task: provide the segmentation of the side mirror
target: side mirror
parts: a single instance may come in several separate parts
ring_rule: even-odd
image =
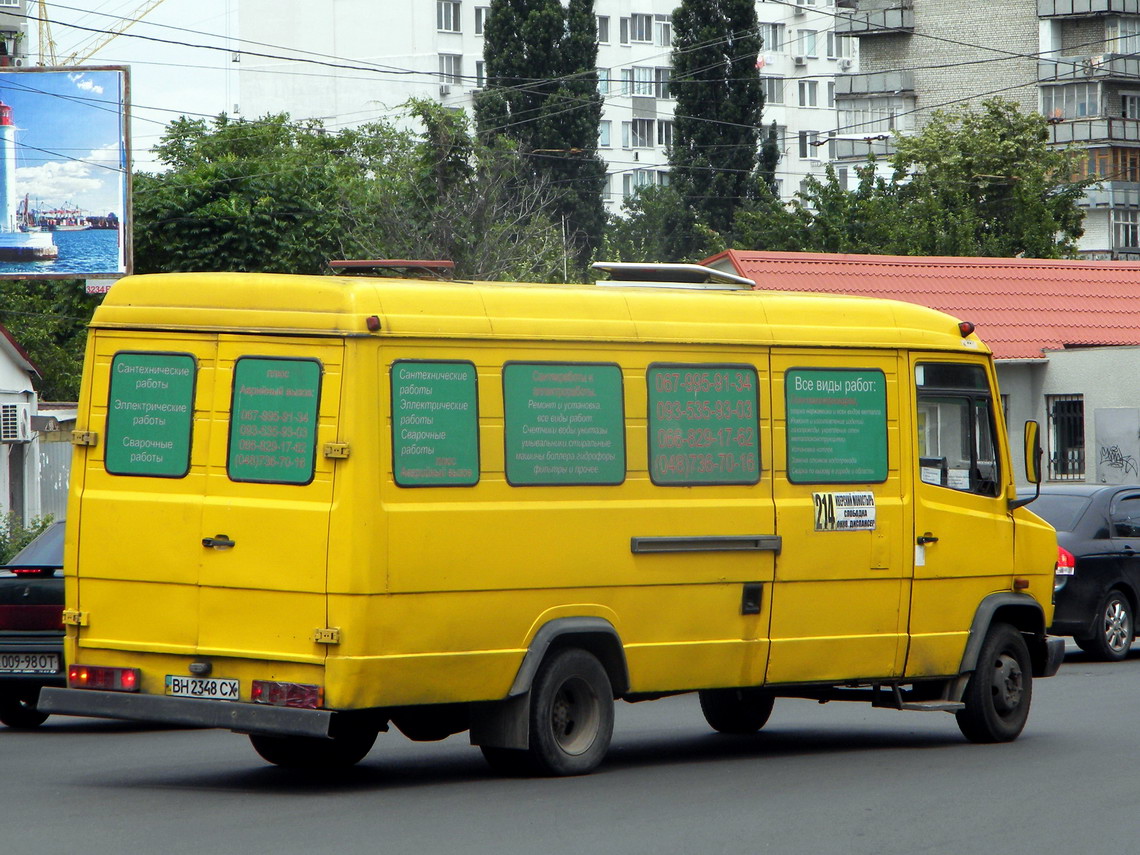
[[[1041,481],[1041,473],[1040,464],[1043,453],[1040,443],[1039,424],[1032,420],[1026,422],[1024,426],[1024,448],[1025,470],[1026,477],[1029,482],[1039,486]]]
[[[1024,506],[1036,500],[1040,494],[1041,470],[1041,460],[1043,453],[1040,443],[1040,435],[1038,422],[1030,420],[1025,423],[1023,441],[1024,451],[1025,473],[1026,479],[1036,487],[1034,496],[1020,499],[1011,499],[1008,504],[1009,510]]]

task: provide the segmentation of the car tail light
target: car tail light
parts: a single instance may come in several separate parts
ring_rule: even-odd
[[[71,665],[68,672],[68,685],[72,688],[100,689],[110,691],[133,692],[139,691],[140,675],[139,669],[97,666]]]
[[[317,685],[301,684],[273,681],[253,680],[251,691],[251,699],[256,703],[280,706],[315,709],[323,704],[323,688]]]
[[[1055,570],[1056,576],[1070,576],[1075,574],[1075,556],[1070,552],[1062,547],[1058,547],[1058,557]]]

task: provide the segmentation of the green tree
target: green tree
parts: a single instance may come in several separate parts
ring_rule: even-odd
[[[292,123],[284,114],[253,121],[179,119],[170,125],[156,151],[167,171],[135,176],[135,259],[138,272],[214,270],[322,273],[334,258],[446,258],[456,262],[456,275],[466,278],[560,278],[565,255],[560,227],[549,218],[553,195],[544,181],[528,173],[515,152],[505,143],[484,144],[472,137],[466,116],[426,102],[413,102],[408,109],[423,131],[421,135],[381,122],[331,133],[318,123]]]
[[[41,379],[34,383],[40,399],[55,401],[78,401],[86,339],[87,325],[102,296],[85,294],[83,282],[75,280],[9,280],[0,282],[0,321],[41,372]]]
[[[640,189],[625,201],[622,216],[613,216],[607,230],[600,257],[609,261],[644,262],[695,262],[723,250],[725,246],[721,236],[701,221],[698,215],[672,186],[648,186]]]
[[[950,255],[1060,257],[1073,254],[1083,229],[1079,201],[1090,181],[1072,179],[1079,172],[1075,153],[1050,146],[1048,124],[1039,113],[1022,113],[1014,102],[995,97],[987,100],[976,110],[964,106],[946,111],[936,111],[917,136],[895,135],[896,152],[891,160],[899,183],[905,175],[910,179],[898,190],[908,214],[909,229],[904,241],[913,254]]]
[[[764,97],[756,62],[761,46],[754,0],[684,0],[673,14],[673,70],[670,88],[676,100],[673,141],[670,157],[673,181],[687,201],[715,231],[729,235],[737,208],[756,194],[759,138]]]
[[[1022,114],[1013,102],[991,98],[976,111],[967,107],[935,112],[921,132],[913,136],[896,135],[891,178],[881,177],[874,159],[855,169],[857,184],[852,190],[842,187],[834,168],[830,166],[823,181],[810,177],[790,205],[752,204],[737,217],[737,246],[746,248],[907,255],[1064,257],[1074,255],[1083,217],[1079,202],[1090,180],[1073,177],[1080,171],[1075,152],[1048,146],[1048,125],[1038,113]]]
[[[564,228],[578,266],[584,266],[600,243],[606,222],[602,198],[607,167],[596,151],[602,104],[597,78],[597,34],[593,0],[571,0],[565,9],[558,0],[491,0],[484,36],[486,86],[475,102],[478,131],[485,140],[500,134],[513,140],[535,174],[544,177],[556,194],[554,219]]]

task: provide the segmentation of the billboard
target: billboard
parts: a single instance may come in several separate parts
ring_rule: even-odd
[[[119,67],[0,69],[0,279],[49,278],[106,279],[108,283],[130,272],[130,168],[127,115],[129,86],[127,69]]]

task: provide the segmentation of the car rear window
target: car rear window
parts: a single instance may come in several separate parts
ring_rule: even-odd
[[[1032,511],[1050,523],[1054,528],[1064,531],[1072,531],[1081,516],[1091,501],[1090,497],[1075,495],[1042,494],[1030,507]]]

